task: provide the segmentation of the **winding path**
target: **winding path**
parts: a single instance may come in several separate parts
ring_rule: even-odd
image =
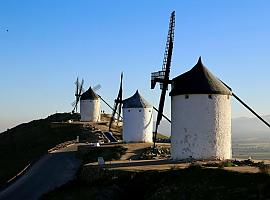
[[[80,161],[76,159],[75,154],[76,149],[77,149],[76,145],[72,145],[64,149],[52,152],[44,156],[36,163],[21,177],[14,183],[1,192],[0,193],[0,200],[35,200],[42,196],[42,194],[46,193],[51,190],[64,184],[69,181],[73,179],[80,165]]]

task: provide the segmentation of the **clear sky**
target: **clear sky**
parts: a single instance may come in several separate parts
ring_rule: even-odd
[[[176,22],[175,39],[171,73],[172,78],[188,70],[196,64],[198,57],[202,56],[203,63],[217,76],[232,87],[233,91],[238,95],[259,113],[263,115],[270,114],[269,102],[270,72],[270,1],[264,0],[227,0],[213,1],[186,0],[180,1],[176,0],[160,1],[155,0],[117,1],[93,0],[89,1],[75,0],[2,0],[0,4],[0,109],[0,131],[20,123],[43,117],[56,112],[65,112],[73,110],[70,104],[74,99],[74,82],[77,76],[84,79],[86,88],[100,83],[103,87],[97,92],[112,104],[118,92],[120,73],[124,71],[124,98],[130,97],[137,88],[145,98],[154,105],[158,106],[160,91],[157,87],[154,91],[150,89],[150,73],[161,69],[167,34],[170,12],[176,10]],[[233,101],[233,117],[246,116],[252,116],[241,105]],[[165,113],[170,116],[170,97],[167,95]],[[109,111],[103,104],[103,109]]]

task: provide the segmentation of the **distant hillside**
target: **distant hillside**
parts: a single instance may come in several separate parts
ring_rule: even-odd
[[[162,120],[160,123],[158,131],[160,133],[167,136],[170,136],[171,132],[171,124],[166,120]],[[154,122],[154,128],[156,123],[157,122]]]
[[[41,156],[47,153],[47,150],[51,148],[60,143],[64,142],[68,140],[74,140],[76,136],[81,134],[81,130],[79,125],[66,124],[66,126],[52,127],[50,122],[59,122],[66,121],[70,119],[79,119],[79,114],[62,113],[58,113],[50,116],[45,119],[36,120],[26,123],[19,125],[0,134],[0,186],[15,175],[31,162]]]
[[[258,119],[256,118],[252,118],[243,117],[239,118],[236,118],[232,120],[232,127],[233,137],[238,138],[242,138],[246,137],[251,138],[258,138],[256,139],[263,138],[268,138],[269,141],[270,137],[270,129],[262,122]],[[267,116],[262,116],[266,121],[270,123],[270,115],[265,115]]]

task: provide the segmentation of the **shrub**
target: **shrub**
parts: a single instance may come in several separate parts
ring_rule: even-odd
[[[259,171],[262,173],[269,174],[270,172],[270,165],[268,164],[261,163],[258,167],[259,167]]]
[[[235,166],[231,161],[227,160],[228,161],[223,161],[219,163],[218,168],[230,167]]]
[[[189,164],[191,165],[188,166],[188,169],[196,170],[197,169],[202,169],[202,164],[200,163],[193,162]]]

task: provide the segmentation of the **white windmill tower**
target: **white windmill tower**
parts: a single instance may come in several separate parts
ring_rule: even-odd
[[[153,141],[152,136],[153,138],[153,106],[148,103],[140,94],[139,94],[138,89],[135,94],[129,98],[124,100],[123,103],[123,141],[126,142],[151,142]]]
[[[197,64],[189,71],[177,77],[172,80],[171,101],[171,143],[172,159],[184,159],[188,158],[201,159],[230,159],[232,155],[231,146],[231,98],[232,92],[203,65],[200,57]]]
[[[100,119],[100,97],[95,93],[91,87],[88,90],[82,94],[80,98],[80,107],[81,121],[98,122]]]

